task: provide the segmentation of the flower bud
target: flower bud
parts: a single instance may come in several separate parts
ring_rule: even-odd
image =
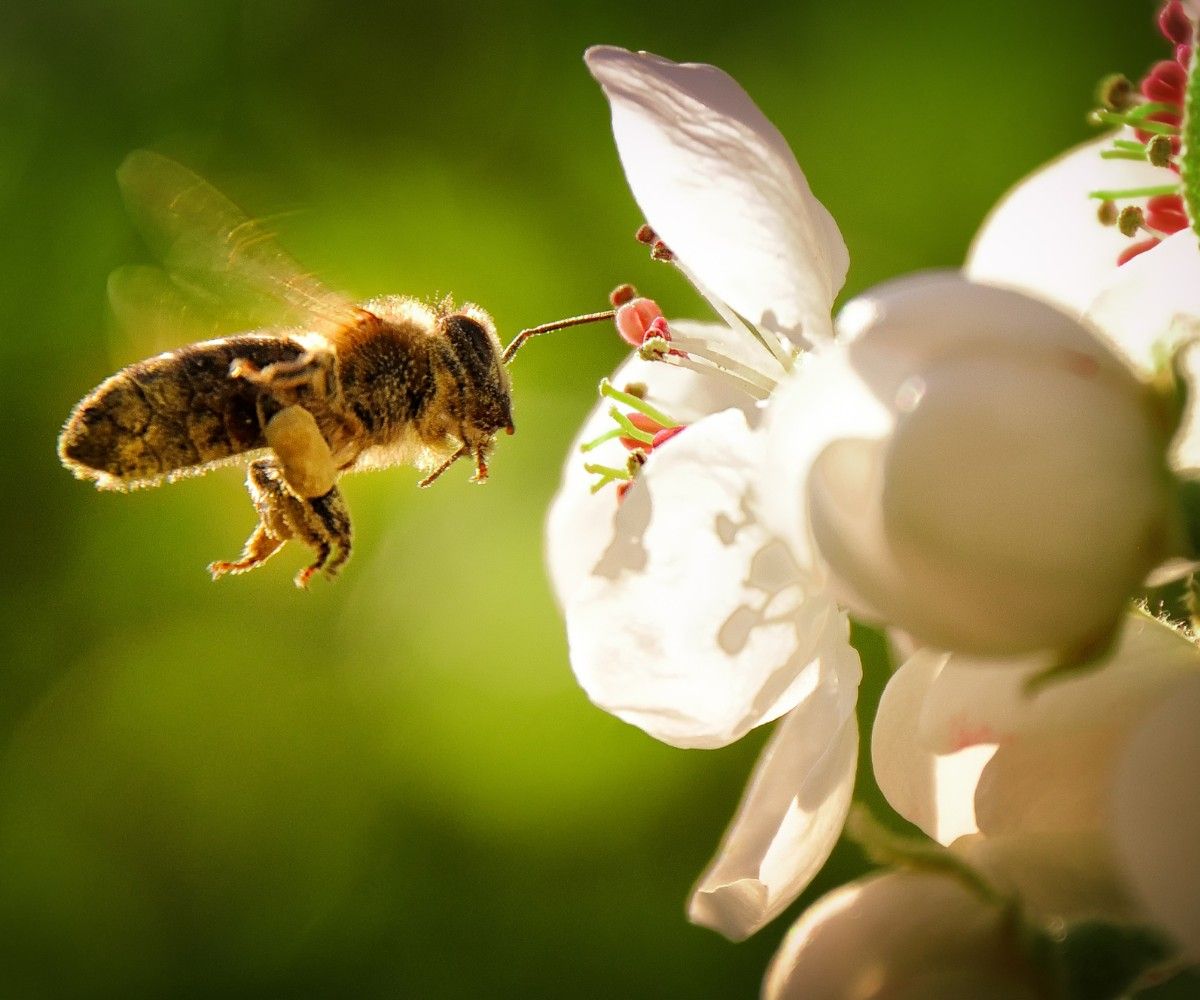
[[[1000,907],[990,904],[955,880],[943,875],[905,872],[876,875],[842,887],[816,902],[792,928],[768,970],[763,992],[765,1000],[954,1000],[1021,1000],[1045,995],[1037,973],[1020,954],[1015,930]]]
[[[844,407],[846,426],[837,428],[810,468],[807,501],[813,538],[833,572],[835,590],[859,615],[904,628],[922,643],[981,656],[1008,656],[1044,650],[1070,655],[1100,645],[1111,632],[1132,592],[1169,553],[1175,527],[1174,487],[1165,465],[1171,429],[1151,393],[1097,335],[1057,309],[1012,291],[971,284],[956,274],[920,276],[891,283],[846,308],[840,323],[850,339],[844,357],[864,402]]]

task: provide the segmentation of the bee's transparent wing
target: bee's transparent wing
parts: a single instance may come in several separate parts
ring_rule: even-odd
[[[149,316],[181,307],[184,318],[195,318],[214,335],[240,322],[241,328],[278,325],[302,325],[330,336],[374,318],[344,296],[332,291],[298,265],[277,243],[265,225],[249,218],[221,193],[183,165],[152,151],[138,150],[129,155],[118,170],[118,181],[131,216],[163,268],[121,268],[110,278],[110,299],[120,320],[132,322],[139,300],[148,305]]]

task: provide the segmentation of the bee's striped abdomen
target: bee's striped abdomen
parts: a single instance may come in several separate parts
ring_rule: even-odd
[[[105,381],[75,407],[59,438],[59,455],[78,477],[95,480],[99,488],[121,489],[151,485],[173,475],[195,473],[266,445],[257,410],[258,388],[249,381],[229,377],[230,364],[241,357],[261,368],[274,362],[294,360],[304,349],[289,338],[246,335],[199,343],[131,365]]]

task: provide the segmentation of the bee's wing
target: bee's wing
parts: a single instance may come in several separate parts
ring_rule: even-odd
[[[174,299],[190,302],[189,313],[234,316],[247,326],[302,325],[331,337],[374,320],[372,315],[304,271],[276,242],[264,225],[248,217],[216,189],[181,164],[151,151],[139,150],[130,154],[116,173],[130,214],[154,254],[163,262],[163,270],[152,278],[150,269],[119,269],[110,280],[110,297],[118,314],[132,312],[134,301],[144,294],[157,298],[157,310],[171,308]]]

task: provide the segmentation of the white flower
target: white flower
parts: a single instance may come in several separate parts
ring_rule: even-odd
[[[1045,987],[1018,949],[1019,943],[1002,908],[988,902],[951,877],[929,873],[882,873],[845,885],[815,902],[791,929],[769,968],[763,990],[764,1000],[847,1000],[851,998],[886,998],[890,1000],[1029,1000],[1046,995]]]
[[[690,917],[736,939],[749,935],[790,903],[822,865],[839,835],[850,801],[857,756],[856,697],[861,665],[848,640],[848,621],[825,590],[820,564],[798,559],[759,519],[754,483],[763,457],[758,405],[791,365],[796,347],[829,339],[831,305],[844,279],[848,257],[836,225],[811,192],[785,141],[734,80],[718,69],[605,47],[590,50],[586,60],[612,106],[614,134],[625,172],[646,219],[681,269],[721,314],[726,326],[671,323],[672,344],[687,353],[651,363],[633,357],[616,372],[611,384],[645,383],[645,401],[687,429],[653,450],[621,502],[610,487],[593,494],[575,447],[546,527],[548,563],[567,623],[573,669],[590,697],[601,707],[676,747],[717,747],[738,739],[753,727],[785,716],[762,757],[721,850],[693,894]],[[597,465],[618,471],[626,453],[615,440],[592,450]],[[609,400],[585,422],[577,446],[604,436]]]
[[[1024,684],[1039,668],[1030,662],[974,661],[956,654],[917,653],[891,678],[881,701],[872,738],[873,768],[882,791],[897,811],[979,868],[999,887],[1019,894],[1031,911],[1044,918],[1132,919],[1155,923],[1176,938],[1192,961],[1200,958],[1200,804],[1194,777],[1200,760],[1200,651],[1192,640],[1145,614],[1130,614],[1113,657],[1100,669],[1056,682],[1030,695]]]
[[[975,238],[964,270],[974,280],[1015,289],[1064,308],[1098,328],[1139,375],[1152,376],[1168,358],[1173,347],[1200,334],[1200,245],[1191,229],[1183,229],[1118,268],[1117,259],[1129,240],[1095,220],[1095,201],[1087,198],[1088,191],[1143,188],[1178,179],[1167,170],[1136,161],[1100,159],[1100,152],[1112,142],[1108,137],[1079,147],[1044,166],[1003,197]],[[1172,465],[1178,470],[1200,470],[1200,440],[1193,406],[1172,448]],[[1198,352],[1193,350],[1184,357],[1194,384]]]
[[[954,272],[909,276],[874,289],[846,306],[838,318],[839,344],[814,356],[777,394],[769,413],[769,468],[775,477],[778,519],[791,518],[790,537],[802,547],[810,536],[831,570],[834,593],[859,617],[903,628],[921,643],[980,655],[1009,656],[1037,650],[1073,653],[1096,647],[1110,635],[1131,593],[1175,546],[1174,485],[1164,466],[1171,425],[1163,406],[1116,353],[1080,322],[1041,301],[1009,290],[972,283]]]

